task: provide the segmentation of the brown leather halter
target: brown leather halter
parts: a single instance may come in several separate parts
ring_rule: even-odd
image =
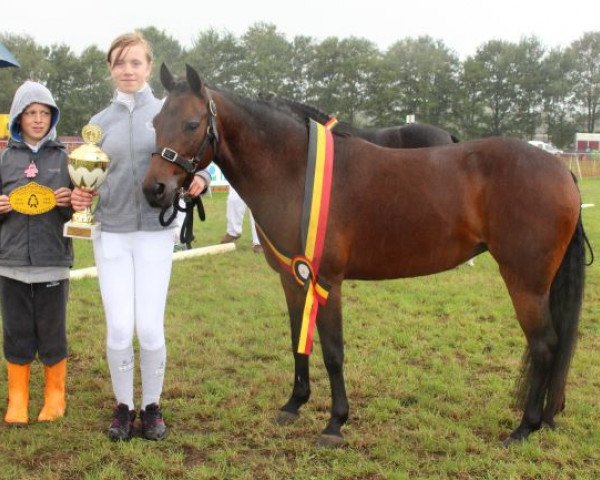
[[[158,155],[165,160],[175,164],[181,168],[191,176],[198,170],[198,165],[205,151],[209,144],[212,146],[213,158],[216,157],[218,139],[218,133],[216,127],[216,123],[217,111],[215,102],[211,97],[210,92],[206,89],[206,94],[208,98],[208,124],[205,137],[200,146],[195,156],[191,159],[185,158],[174,150],[168,147],[159,147],[158,151],[152,153],[152,155]]]

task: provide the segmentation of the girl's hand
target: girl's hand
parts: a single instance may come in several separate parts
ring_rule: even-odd
[[[97,193],[94,191],[86,191],[79,188],[75,187],[71,193],[70,199],[71,207],[76,211],[82,211],[86,208],[91,206],[93,198]]]
[[[204,179],[200,176],[194,175],[193,179],[186,193],[192,197],[197,197],[203,192],[206,187],[206,183]]]

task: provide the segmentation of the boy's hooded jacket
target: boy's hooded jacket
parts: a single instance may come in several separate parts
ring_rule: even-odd
[[[0,195],[8,195],[15,189],[33,181],[50,188],[54,191],[61,187],[72,188],[68,170],[66,147],[56,140],[56,126],[61,115],[49,90],[39,83],[27,81],[16,91],[10,111],[9,128],[11,135],[7,148],[0,153]],[[38,215],[27,215],[14,211],[0,215],[0,266],[71,266],[73,259],[72,243],[70,239],[63,236],[63,224],[69,219],[72,212],[70,208],[56,207],[48,212]],[[31,103],[38,103],[50,106],[52,113],[51,127],[45,138],[39,143],[37,153],[24,143],[20,127],[20,115]],[[24,171],[34,162],[38,170],[36,177],[27,179]]]

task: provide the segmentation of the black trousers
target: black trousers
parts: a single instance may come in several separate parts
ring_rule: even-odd
[[[66,320],[66,311],[69,288],[69,279],[45,283],[35,283],[29,284],[5,277],[0,276],[0,297],[3,326],[3,337],[4,355],[8,362],[22,365],[31,363],[37,355],[42,363],[49,366],[53,365],[67,357]]]

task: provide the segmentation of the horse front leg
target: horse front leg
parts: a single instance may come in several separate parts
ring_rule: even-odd
[[[292,393],[286,404],[281,407],[275,420],[278,424],[283,425],[292,423],[299,417],[299,409],[310,399],[309,356],[298,354],[297,350],[300,334],[302,314],[305,298],[304,293],[294,281],[289,274],[283,274],[279,276],[284,290],[289,315],[291,334],[292,350],[294,358],[294,376]]]
[[[344,353],[341,306],[341,286],[337,285],[332,288],[326,305],[320,307],[317,319],[317,326],[323,354],[324,361],[329,378],[332,398],[331,415],[327,425],[319,437],[318,444],[322,446],[333,447],[343,445],[345,442],[341,432],[341,427],[346,423],[349,413],[349,406],[346,391],[343,371]]]

